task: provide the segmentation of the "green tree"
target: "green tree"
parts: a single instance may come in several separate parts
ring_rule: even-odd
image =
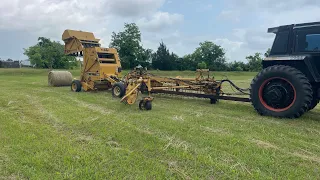
[[[44,68],[57,69],[59,68],[64,69],[68,69],[73,67],[76,66],[76,58],[74,57],[68,56],[64,54],[64,45],[60,44],[59,42],[53,41],[52,41],[48,38],[43,37],[39,37],[38,39],[38,43],[37,44],[26,49],[24,49],[24,54],[29,57],[31,65],[36,65],[37,68]]]
[[[116,48],[119,54],[121,60],[122,66],[125,69],[131,69],[135,67],[140,64],[141,65],[148,66],[148,62],[150,54],[150,49],[144,49],[141,44],[141,33],[138,26],[134,23],[125,23],[124,26],[124,31],[121,31],[117,33],[114,32],[112,33],[110,47]]]
[[[222,70],[226,70],[226,65],[225,54],[224,50],[221,46],[217,45],[210,41],[204,41],[199,44],[200,46],[196,48],[196,49],[191,56],[197,63],[205,62],[211,71],[212,70],[218,70],[216,71]]]
[[[203,60],[200,64],[199,62],[197,67],[200,69],[206,69],[207,67],[207,65]]]
[[[249,70],[252,71],[260,71],[262,68],[262,62],[263,58],[261,57],[261,53],[256,53],[253,55],[247,56],[246,58],[248,61]]]
[[[180,65],[181,66],[179,70],[189,70],[193,71],[196,70],[197,66],[197,63],[192,55],[193,54],[190,54],[186,55],[182,58],[179,59]]]
[[[245,63],[241,62],[233,61],[235,62],[228,63],[227,66],[227,70],[230,71],[244,71],[245,65]]]
[[[144,67],[150,68],[150,66],[152,62],[152,55],[153,51],[150,49],[145,49],[140,46],[140,48],[137,55],[137,63]]]
[[[178,69],[177,64],[178,66],[178,59],[179,59],[177,55],[173,53],[170,53],[169,49],[166,46],[163,42],[161,42],[157,50],[153,55],[152,61],[152,65],[154,69],[165,70],[174,70]]]

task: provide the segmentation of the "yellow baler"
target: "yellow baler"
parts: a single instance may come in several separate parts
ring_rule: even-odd
[[[94,34],[90,32],[79,31],[71,30],[65,30],[62,36],[62,40],[64,41],[65,45],[65,54],[79,57],[83,57],[83,63],[81,71],[80,80],[75,80],[72,82],[71,89],[73,91],[78,92],[82,89],[85,91],[94,90],[107,89],[111,88],[113,84],[120,81],[118,77],[121,75],[121,65],[119,57],[116,48],[103,48],[99,42],[100,40],[95,38]]]

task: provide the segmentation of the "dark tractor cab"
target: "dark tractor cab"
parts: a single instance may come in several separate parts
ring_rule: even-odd
[[[274,33],[276,34],[270,53],[269,57],[265,58],[263,62],[263,69],[273,65],[288,65],[297,68],[307,76],[310,82],[315,83],[319,83],[320,81],[320,22],[316,22],[314,23],[310,23],[291,25],[282,26],[274,28],[269,28],[267,33]]]
[[[276,34],[269,56],[262,61],[263,69],[253,80],[251,86],[251,100],[256,110],[262,115],[269,115],[278,117],[293,118],[299,117],[308,111],[313,109],[318,104],[320,97],[320,22],[315,22],[309,23],[287,25],[271,28],[268,29],[268,33],[272,33]]]

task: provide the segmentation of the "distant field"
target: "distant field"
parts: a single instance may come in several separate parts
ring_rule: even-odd
[[[132,106],[121,104],[118,99],[112,98],[110,91],[100,92],[86,92],[74,93],[70,91],[70,87],[61,87],[55,88],[47,86],[47,71],[30,69],[0,69],[0,179],[166,179],[304,179],[320,179],[320,108],[318,107],[297,120],[279,119],[259,116],[249,103],[222,101],[215,105],[211,105],[207,99],[199,99],[178,97],[166,95],[155,95],[152,111],[140,111],[137,104]],[[242,88],[247,88],[251,80],[256,73],[232,72],[214,72],[215,79],[229,78]],[[156,74],[166,76],[185,76],[193,77],[195,72],[174,72],[152,71]],[[71,73],[77,78],[79,74],[79,70],[75,70]]]

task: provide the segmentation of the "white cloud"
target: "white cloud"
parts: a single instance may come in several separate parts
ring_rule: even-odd
[[[225,20],[229,20],[235,22],[240,22],[239,13],[238,11],[224,10],[219,14],[218,19]]]
[[[289,1],[283,0],[225,0],[226,4],[227,2],[230,8],[231,7],[235,9],[241,9],[252,10],[252,11],[264,9],[265,10],[276,12],[281,12],[304,8],[304,7],[309,6],[315,7],[315,6],[319,7],[320,5],[318,0],[293,0]]]
[[[150,18],[143,18],[139,20],[138,20],[137,24],[140,25],[138,26],[149,31],[155,32],[156,31],[160,31],[164,29],[167,29],[168,26],[176,25],[181,22],[183,21],[183,15],[179,14],[171,14],[167,12],[157,12]]]
[[[228,59],[231,59],[233,57],[232,54],[233,53],[237,51],[241,48],[244,43],[240,41],[232,41],[226,38],[220,38],[222,39],[218,38],[220,39],[215,39],[213,42],[217,44],[218,45],[219,45],[225,49],[226,55]]]
[[[244,42],[239,49],[238,54],[243,54],[243,60],[245,56],[244,52],[248,55],[257,52],[264,53],[267,49],[271,47],[274,39],[274,34],[267,33],[267,28],[272,27],[289,24],[320,21],[320,3],[316,0],[294,0],[290,1],[278,0],[226,0],[225,3],[228,4],[227,8],[220,13],[219,17],[234,21],[241,22],[241,28],[234,28],[230,36],[226,36],[232,41],[239,41]],[[249,28],[244,28],[243,25],[249,25]],[[236,50],[233,54],[237,54]]]
[[[155,30],[163,27],[168,28],[181,20],[182,15],[176,14],[172,14],[165,12],[159,12],[159,8],[165,3],[165,0],[89,0],[5,0],[1,0],[0,11],[0,31],[3,31],[0,35],[1,40],[10,32],[19,33],[10,37],[20,37],[20,33],[28,34],[29,40],[34,38],[34,44],[39,36],[44,36],[52,39],[61,41],[61,35],[65,29],[73,29],[94,32],[96,37],[101,39],[102,46],[108,46],[109,44],[112,32],[121,30],[125,22],[135,22],[143,20],[145,26]],[[16,53],[8,54],[5,47],[0,49],[0,55],[5,56],[24,57],[22,48],[16,49]],[[14,38],[10,40],[16,43],[20,43],[20,46],[26,47],[30,46],[30,42],[20,41],[22,39]]]
[[[156,10],[160,7],[162,6],[165,1],[166,0],[112,0],[106,3],[106,5],[111,13],[124,17],[128,17],[144,15],[148,13],[150,13]]]
[[[195,27],[200,27],[205,23],[220,24],[214,28],[226,28],[215,32],[219,33],[198,34],[197,30],[180,28],[183,23],[189,23],[189,16],[176,13],[170,13],[163,11],[162,6],[175,6],[176,2],[169,0],[60,0],[1,0],[0,11],[0,38],[10,40],[11,45],[0,45],[0,55],[11,56],[17,57],[17,53],[22,55],[22,48],[27,47],[36,42],[38,36],[44,36],[56,40],[61,40],[61,35],[65,29],[74,29],[94,32],[96,37],[101,39],[102,46],[108,46],[110,41],[112,31],[117,31],[122,30],[124,22],[136,22],[140,27],[142,34],[142,40],[144,47],[156,50],[160,42],[163,40],[170,50],[182,56],[193,51],[202,42],[206,40],[211,40],[226,49],[227,57],[231,60],[245,60],[245,56],[257,52],[264,53],[272,44],[274,34],[267,34],[267,28],[284,24],[299,23],[303,22],[320,21],[320,4],[318,0],[293,0],[289,2],[282,0],[226,0],[222,3],[225,7],[217,17],[201,17],[202,15],[213,12],[219,8],[214,4],[205,3],[200,0],[185,0],[186,7],[192,7],[192,17],[200,19],[204,21],[193,21]],[[179,9],[180,12],[184,10]]]

